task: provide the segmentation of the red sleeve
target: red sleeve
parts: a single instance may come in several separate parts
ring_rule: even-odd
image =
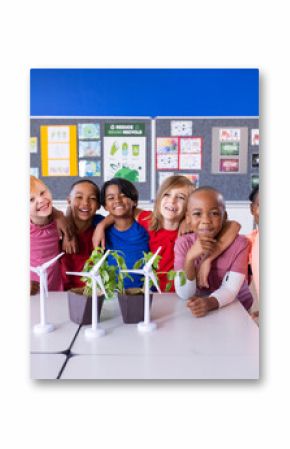
[[[152,211],[141,211],[137,217],[137,222],[142,226],[148,231],[150,224],[150,220],[152,213]]]

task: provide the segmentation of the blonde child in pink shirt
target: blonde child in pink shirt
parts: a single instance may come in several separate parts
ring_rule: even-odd
[[[60,253],[60,234],[57,228],[56,222],[53,218],[52,203],[52,197],[51,193],[44,183],[32,175],[30,178],[30,265],[35,267],[42,264],[56,256]],[[63,290],[63,285],[61,277],[60,264],[59,260],[48,269],[48,290],[55,291]],[[39,289],[39,278],[36,273],[30,272],[30,286],[31,294],[37,293]]]

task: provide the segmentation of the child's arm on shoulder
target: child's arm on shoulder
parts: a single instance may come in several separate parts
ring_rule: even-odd
[[[200,266],[197,275],[197,283],[200,288],[208,288],[208,277],[211,267],[211,262],[215,259],[227,249],[233,242],[239,233],[241,227],[239,223],[235,221],[226,221],[225,225],[224,225],[222,230],[219,234],[216,239],[216,245],[214,249],[211,254],[207,257],[203,261]]]
[[[112,225],[115,221],[113,216],[109,214],[104,219],[99,222],[94,231],[92,238],[93,246],[94,248],[98,247],[102,246],[101,247],[105,248],[105,232],[108,227]]]
[[[56,223],[56,225],[63,238],[62,241],[62,248],[66,253],[71,254],[76,253],[78,250],[75,228],[72,220],[68,214],[68,218],[60,211],[53,207],[52,212],[52,216]]]

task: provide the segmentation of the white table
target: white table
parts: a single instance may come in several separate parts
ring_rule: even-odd
[[[30,377],[33,379],[43,380],[46,379],[57,379],[58,376],[66,360],[66,355],[62,354],[31,354],[30,361]]]
[[[31,327],[30,335],[31,345],[31,353],[61,353],[69,350],[71,344],[80,326],[70,321],[68,307],[67,294],[58,292],[49,292],[49,295],[47,299],[47,321],[52,323],[56,326],[54,331],[46,334],[37,334],[33,333],[33,325],[40,322],[40,306],[39,295],[33,296],[30,299],[31,317],[30,321]]]
[[[106,336],[93,340],[87,339],[84,333],[86,326],[82,327],[71,348],[71,352],[74,356],[70,358],[62,374],[61,379],[259,379],[259,336],[258,327],[243,308],[240,303],[236,301],[227,307],[213,312],[202,318],[193,317],[183,301],[173,294],[154,294],[151,317],[157,324],[157,330],[149,334],[142,334],[138,332],[136,325],[123,324],[117,301],[105,302],[103,307],[101,324],[107,331]]]

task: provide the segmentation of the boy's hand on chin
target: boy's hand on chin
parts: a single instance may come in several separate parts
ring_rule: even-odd
[[[190,249],[188,253],[188,257],[191,259],[195,259],[203,255],[206,256],[210,255],[214,250],[216,243],[215,239],[212,238],[207,236],[201,237],[203,238],[198,237]]]

